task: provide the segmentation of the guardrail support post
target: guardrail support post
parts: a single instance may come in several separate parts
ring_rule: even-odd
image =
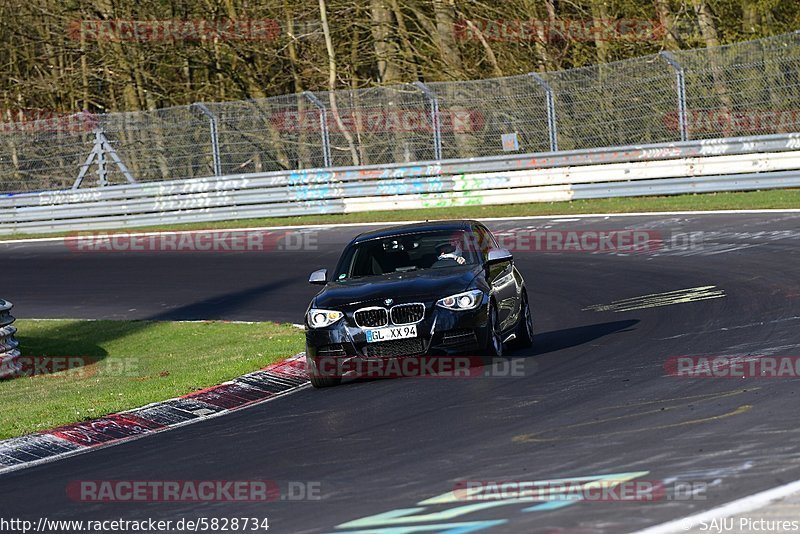
[[[534,72],[529,73],[529,75],[535,82],[543,88],[546,94],[547,111],[549,138],[551,152],[555,152],[558,151],[557,127],[554,96],[552,88],[548,82],[538,74]]]
[[[125,177],[128,183],[136,183],[136,181],[126,166],[121,160],[101,129],[94,130],[95,140],[92,150],[82,166],[78,176],[71,189],[75,190],[79,188],[92,163],[96,160],[98,167],[98,185],[102,187],[109,184],[107,177],[108,176],[106,155],[110,156],[111,158]]]
[[[431,109],[431,121],[433,129],[434,155],[435,160],[442,160],[442,150],[441,129],[439,107],[438,97],[431,91],[429,87],[422,82],[416,81],[412,84],[419,89],[425,96],[429,100]]]
[[[209,119],[210,127],[210,132],[212,147],[212,158],[214,170],[214,176],[218,177],[222,176],[221,167],[217,118],[203,103],[194,103],[189,107],[196,109]]]
[[[678,99],[678,123],[681,137],[681,141],[689,141],[687,121],[685,78],[683,66],[678,61],[673,54],[667,51],[661,51],[659,54],[674,70],[676,74],[676,80]]]
[[[320,127],[323,152],[324,167],[331,167],[331,161],[330,140],[327,116],[327,110],[325,107],[315,94],[309,91],[304,91],[303,94],[318,110],[320,115]]]
[[[97,165],[98,185],[102,187],[108,185],[107,172],[107,164],[105,156],[105,152],[102,147],[103,141],[102,134],[99,130],[95,132],[95,146],[99,147],[97,154]]]

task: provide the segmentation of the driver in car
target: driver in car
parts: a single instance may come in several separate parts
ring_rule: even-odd
[[[450,242],[445,242],[436,246],[436,250],[438,255],[437,261],[448,260],[456,261],[459,265],[463,265],[467,261],[462,255],[460,247]]]

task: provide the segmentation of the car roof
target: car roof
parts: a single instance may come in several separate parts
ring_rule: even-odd
[[[353,244],[370,240],[394,236],[421,232],[438,231],[453,231],[464,230],[469,231],[473,225],[480,225],[479,221],[469,220],[443,220],[439,221],[429,221],[389,227],[365,232],[355,237],[352,242]]]

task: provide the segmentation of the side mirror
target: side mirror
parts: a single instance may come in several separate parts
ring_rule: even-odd
[[[497,264],[498,263],[509,262],[513,260],[512,254],[506,249],[493,248],[488,251],[487,265]]]
[[[309,279],[309,283],[312,284],[323,285],[327,283],[327,269],[320,269],[315,271],[310,275]]]

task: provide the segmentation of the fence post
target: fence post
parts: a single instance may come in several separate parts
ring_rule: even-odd
[[[678,121],[681,137],[681,141],[689,141],[687,120],[685,81],[684,70],[682,66],[677,60],[672,53],[666,51],[662,51],[658,54],[675,70],[678,99]]]
[[[416,81],[412,84],[419,89],[425,96],[429,100],[431,108],[431,119],[433,130],[434,152],[434,160],[442,160],[442,150],[441,129],[439,107],[438,99],[435,94],[431,91],[427,85],[420,81]]]
[[[555,105],[553,91],[549,83],[537,73],[533,72],[529,73],[529,75],[538,85],[542,87],[546,94],[547,113],[550,148],[551,153],[558,151],[557,126]]]
[[[323,153],[323,157],[324,165],[326,168],[331,166],[331,160],[330,141],[327,116],[327,110],[325,107],[315,94],[309,91],[304,91],[303,94],[318,110],[320,114],[320,123]]]
[[[210,123],[210,131],[212,147],[212,156],[214,171],[214,175],[218,177],[222,175],[221,168],[217,121],[216,116],[202,103],[193,103],[189,108],[195,108],[208,118]]]

